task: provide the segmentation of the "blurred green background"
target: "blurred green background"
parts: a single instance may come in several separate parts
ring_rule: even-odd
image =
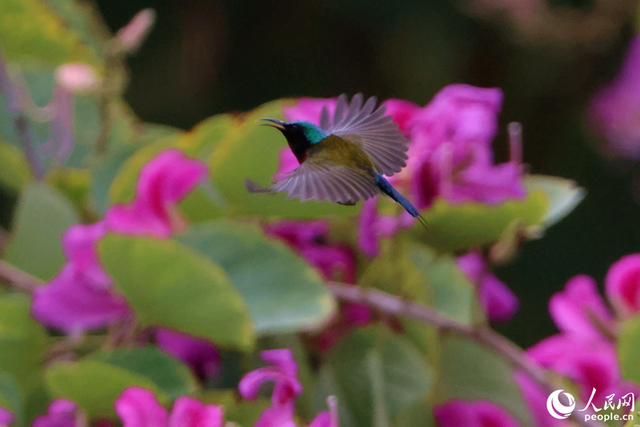
[[[549,230],[543,239],[527,243],[516,262],[497,268],[497,274],[520,298],[522,307],[516,318],[498,329],[525,347],[555,332],[546,308],[549,298],[574,274],[590,274],[602,285],[608,266],[623,255],[640,250],[640,209],[633,182],[635,164],[608,160],[600,151],[599,139],[589,129],[585,113],[594,91],[617,73],[627,44],[636,31],[638,1],[596,0],[514,1],[487,0],[463,1],[332,0],[318,1],[282,0],[180,0],[115,2],[99,0],[98,5],[108,26],[115,32],[143,7],[154,7],[158,19],[152,33],[137,55],[128,59],[131,76],[126,98],[143,121],[167,124],[187,129],[208,116],[223,112],[248,110],[273,99],[292,96],[331,97],[341,93],[375,95],[381,99],[402,98],[424,105],[446,84],[459,83],[502,88],[505,97],[500,134],[493,143],[498,162],[508,157],[506,126],[510,121],[520,121],[524,129],[524,159],[533,173],[554,175],[573,179],[589,191],[586,198],[571,215]]]

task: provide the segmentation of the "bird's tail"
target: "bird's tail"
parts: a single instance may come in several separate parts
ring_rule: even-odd
[[[387,195],[402,206],[409,214],[415,218],[426,228],[427,228],[426,220],[422,217],[417,209],[409,201],[396,190],[393,187],[380,173],[376,173],[375,179],[375,183],[382,193]]]

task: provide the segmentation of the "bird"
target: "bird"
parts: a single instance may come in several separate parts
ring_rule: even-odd
[[[283,179],[268,188],[263,187],[248,179],[244,183],[250,193],[269,193],[286,192],[289,198],[300,198],[302,202],[310,200],[328,201],[345,205],[353,205],[360,200],[366,200],[382,193],[401,205],[410,215],[418,219],[426,228],[426,222],[417,209],[389,183],[385,176],[391,176],[400,171],[406,164],[409,141],[404,136],[390,115],[385,115],[386,106],[376,107],[376,97],[369,97],[363,105],[363,94],[357,93],[349,103],[345,94],[338,97],[334,114],[331,118],[326,106],[322,109],[319,126],[308,121],[297,121],[287,122],[271,118],[260,119],[266,125],[277,129],[284,135],[291,150],[300,164]]]

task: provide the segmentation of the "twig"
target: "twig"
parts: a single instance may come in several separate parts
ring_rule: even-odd
[[[3,279],[12,284],[15,288],[26,291],[30,293],[36,288],[45,284],[45,282],[38,278],[17,268],[3,260],[0,260],[0,279]]]
[[[44,175],[44,170],[40,163],[40,159],[34,148],[33,144],[29,135],[27,123],[25,119],[22,115],[19,115],[14,118],[14,124],[17,132],[22,142],[25,153],[31,167],[33,173],[38,181],[42,180]]]
[[[404,301],[400,297],[370,288],[366,288],[329,281],[326,285],[333,295],[342,300],[369,305],[389,314],[400,316],[408,316],[426,322],[443,332],[450,331],[470,339],[492,350],[506,360],[511,366],[524,372],[548,393],[563,388],[563,384],[556,384],[554,380],[547,375],[547,371],[532,363],[522,349],[489,327],[481,325],[465,325],[443,316],[433,309],[418,303]],[[595,421],[586,421],[574,412],[571,416],[577,423],[583,426],[603,427],[602,423]],[[577,406],[582,402],[576,402]]]

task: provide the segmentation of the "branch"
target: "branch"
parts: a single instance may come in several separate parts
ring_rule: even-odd
[[[45,284],[45,282],[40,279],[13,266],[5,261],[0,260],[0,278],[12,284],[15,288],[26,291],[30,293],[36,288]]]
[[[22,143],[28,161],[37,180],[42,180],[45,172],[40,162],[40,159],[30,138],[27,123],[25,119],[22,115],[19,115],[14,118],[14,125]]]
[[[366,288],[334,282],[327,282],[326,285],[335,297],[342,300],[357,303],[366,304],[388,314],[411,317],[428,323],[442,332],[450,331],[483,345],[502,357],[514,368],[523,371],[548,393],[564,388],[564,385],[555,381],[548,375],[546,370],[531,362],[523,350],[506,338],[487,326],[481,325],[466,325],[452,320],[440,314],[435,310],[422,304],[404,301],[400,297],[370,288]],[[595,421],[586,421],[573,411],[571,417],[581,426],[603,427],[602,423]],[[581,402],[577,401],[575,406],[579,406]]]

